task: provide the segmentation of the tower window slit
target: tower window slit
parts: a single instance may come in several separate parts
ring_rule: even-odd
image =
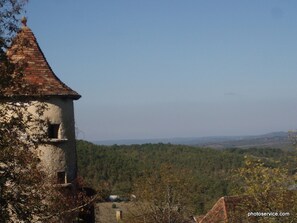
[[[60,126],[60,124],[49,124],[48,129],[48,137],[52,139],[57,139],[58,137],[59,130]]]
[[[66,177],[65,172],[66,171],[59,171],[61,172],[57,172],[57,183],[60,184],[64,184],[66,182],[65,177]]]

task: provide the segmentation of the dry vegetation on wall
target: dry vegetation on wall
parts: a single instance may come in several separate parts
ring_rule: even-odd
[[[22,78],[22,71],[24,64],[12,64],[6,54],[6,50],[17,30],[19,16],[22,11],[25,1],[15,1],[1,0],[0,17],[0,93],[1,100],[0,111],[0,206],[0,210],[1,222],[21,222],[19,221],[29,222],[33,220],[33,215],[39,216],[43,212],[45,207],[42,204],[43,194],[41,193],[44,187],[42,183],[43,173],[39,170],[38,165],[39,161],[33,150],[36,148],[41,135],[30,135],[27,126],[28,121],[34,122],[34,117],[28,113],[27,109],[30,105],[26,103],[21,103],[15,99],[11,99],[9,104],[3,97],[3,92],[9,89],[17,92],[20,88],[24,88],[25,86],[13,84],[11,83],[20,83],[18,80]]]

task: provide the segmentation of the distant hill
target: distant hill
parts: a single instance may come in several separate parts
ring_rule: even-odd
[[[204,146],[214,148],[220,149],[225,148],[240,148],[244,149],[256,147],[261,148],[277,148],[286,149],[293,148],[293,146],[290,140],[287,132],[273,132],[275,133],[270,133],[262,135],[254,136],[244,136],[237,139],[233,139],[219,142],[210,142],[203,145],[199,144],[200,146]]]
[[[293,147],[288,137],[288,132],[273,132],[268,134],[248,136],[225,136],[203,137],[176,138],[147,139],[133,139],[115,140],[111,140],[93,141],[94,144],[101,145],[131,145],[135,144],[160,143],[166,143],[184,145],[196,145],[202,147],[207,147],[219,149],[228,148],[249,148],[253,147],[270,148],[280,148],[287,149]]]

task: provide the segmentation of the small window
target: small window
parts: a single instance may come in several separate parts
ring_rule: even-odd
[[[48,137],[51,139],[58,139],[59,127],[60,129],[60,124],[49,124],[48,129]]]
[[[66,182],[65,177],[65,171],[59,171],[61,172],[57,172],[57,183],[60,184],[64,184]]]

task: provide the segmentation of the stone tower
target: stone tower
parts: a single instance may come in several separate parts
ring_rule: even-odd
[[[76,148],[75,133],[74,114],[73,101],[78,100],[81,96],[66,85],[57,77],[49,65],[37,42],[35,37],[31,30],[26,24],[26,19],[22,19],[23,26],[12,45],[7,54],[12,61],[24,60],[26,64],[24,71],[23,84],[36,89],[31,95],[26,92],[18,92],[17,97],[25,101],[34,101],[35,105],[39,103],[45,104],[46,108],[41,118],[46,121],[46,128],[47,136],[45,142],[40,145],[37,150],[43,167],[47,174],[59,184],[67,186],[71,184],[77,175],[77,165]],[[12,94],[7,92],[6,98],[13,98]],[[31,105],[30,110],[34,113],[35,108]]]

